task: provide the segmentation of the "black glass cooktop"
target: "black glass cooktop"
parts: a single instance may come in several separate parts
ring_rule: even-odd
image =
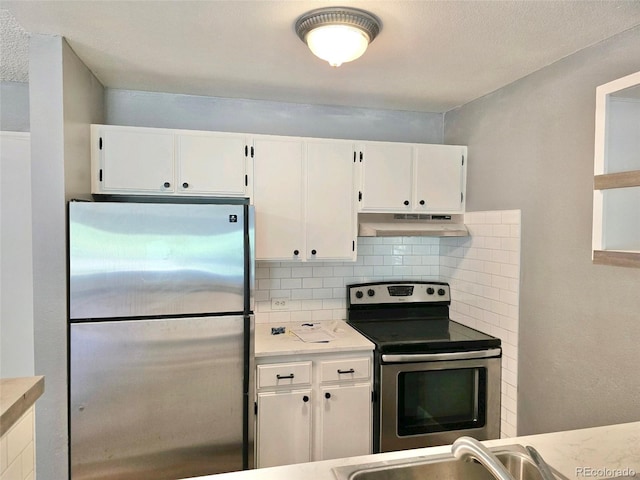
[[[501,343],[500,339],[448,319],[431,319],[409,319],[349,321],[350,325],[362,333],[372,341],[380,352],[387,353],[401,353],[463,351],[499,347]]]

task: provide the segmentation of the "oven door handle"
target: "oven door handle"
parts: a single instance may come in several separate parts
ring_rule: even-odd
[[[501,357],[501,349],[499,348],[475,351],[455,352],[428,354],[382,354],[382,361],[386,363],[409,363],[420,362],[439,361],[462,360],[481,359],[486,358]]]

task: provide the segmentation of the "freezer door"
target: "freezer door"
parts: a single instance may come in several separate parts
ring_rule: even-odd
[[[70,202],[69,207],[70,319],[88,319],[212,313],[245,311],[245,295],[247,267],[245,256],[245,206],[239,205],[93,202]]]
[[[175,479],[242,469],[243,431],[244,318],[240,316],[160,320],[78,323],[70,325],[70,396],[71,466],[72,480]]]

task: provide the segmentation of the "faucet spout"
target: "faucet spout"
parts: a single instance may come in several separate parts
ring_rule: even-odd
[[[459,437],[452,445],[451,451],[455,458],[462,459],[473,458],[480,462],[497,480],[515,480],[512,476],[494,454],[490,451],[476,439],[469,437]]]

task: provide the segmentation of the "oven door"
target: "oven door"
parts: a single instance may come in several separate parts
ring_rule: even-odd
[[[380,420],[380,452],[439,445],[450,444],[459,436],[466,435],[482,440],[500,437],[500,418],[501,348],[471,352],[461,352],[434,354],[382,355],[380,378],[380,403],[379,408]]]

